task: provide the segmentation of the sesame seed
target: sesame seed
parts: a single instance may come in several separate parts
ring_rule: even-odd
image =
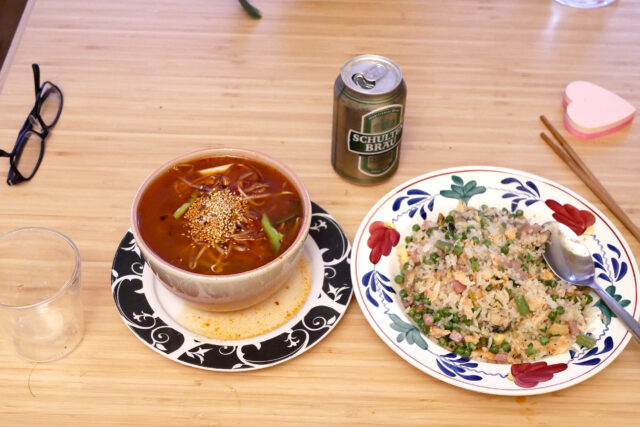
[[[195,241],[202,242],[212,246],[217,245],[225,245],[236,231],[249,221],[247,217],[248,208],[247,201],[240,196],[227,189],[204,194],[197,198],[184,215],[187,222],[189,236]]]

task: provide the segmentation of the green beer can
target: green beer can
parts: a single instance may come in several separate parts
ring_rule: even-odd
[[[389,178],[397,169],[399,160],[406,95],[406,86],[400,69],[393,61],[381,56],[369,54],[352,58],[344,64],[335,82],[334,92],[332,146],[332,164],[337,173],[343,177],[360,184],[373,184]]]

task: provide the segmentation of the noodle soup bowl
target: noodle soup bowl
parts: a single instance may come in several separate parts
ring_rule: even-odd
[[[131,210],[131,227],[138,247],[146,262],[162,285],[188,303],[209,311],[233,311],[249,307],[262,301],[274,293],[282,286],[300,257],[309,229],[311,217],[311,205],[309,196],[303,183],[291,169],[279,161],[261,152],[246,149],[228,148],[217,148],[196,151],[184,154],[165,163],[148,176],[137,191]],[[140,210],[140,205],[144,194],[155,181],[163,174],[176,166],[200,159],[212,157],[232,157],[260,163],[278,171],[295,189],[300,197],[300,225],[296,235],[291,244],[273,259],[259,266],[243,272],[224,274],[205,274],[178,267],[161,257],[141,232],[140,222],[149,211]]]

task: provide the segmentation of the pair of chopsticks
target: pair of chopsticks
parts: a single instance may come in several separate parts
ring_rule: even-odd
[[[539,133],[541,137],[581,179],[593,192],[616,216],[629,230],[639,241],[640,239],[640,230],[623,211],[602,185],[558,131],[548,120],[543,114],[540,119],[558,142],[557,144],[543,132]]]

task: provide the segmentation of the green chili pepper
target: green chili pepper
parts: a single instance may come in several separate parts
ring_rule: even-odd
[[[526,352],[527,356],[532,356],[538,353],[541,350],[535,349],[533,347],[533,343],[529,343],[528,347],[525,350],[525,354]]]
[[[480,264],[477,258],[473,257],[469,259],[469,260],[471,268],[474,272],[478,272],[480,269]]]
[[[438,240],[435,244],[436,248],[437,248],[443,251],[443,252],[447,252],[451,250],[453,246],[450,242],[447,242],[442,240]]]
[[[278,253],[281,246],[282,240],[284,236],[279,231],[274,228],[266,214],[263,214],[261,221],[262,226],[269,239],[271,245],[273,249],[276,254]]]
[[[576,343],[583,347],[590,348],[594,347],[596,343],[596,339],[588,335],[581,334],[576,336]]]
[[[517,295],[515,296],[514,297],[514,302],[516,303],[519,313],[524,316],[528,315],[530,313],[530,309],[526,300],[523,295]]]
[[[179,219],[187,211],[190,206],[194,203],[198,196],[198,192],[194,191],[191,195],[189,200],[176,209],[173,214],[174,219]]]

